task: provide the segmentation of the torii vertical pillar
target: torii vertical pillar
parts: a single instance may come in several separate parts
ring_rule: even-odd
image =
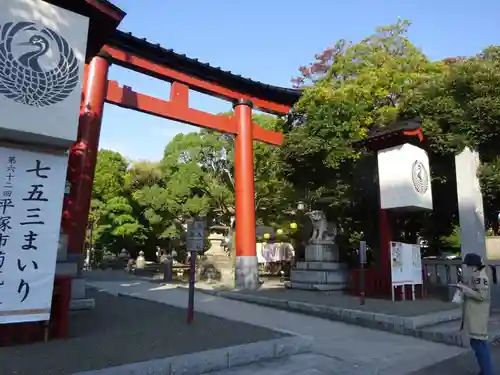
[[[236,259],[235,282],[237,288],[246,289],[257,289],[260,285],[258,275],[258,263],[256,253],[256,231],[255,208],[254,185],[253,150],[252,113],[253,103],[247,100],[239,100],[233,106],[235,114],[235,120],[237,123],[237,133],[235,141],[235,183],[236,229]]]
[[[79,263],[78,273],[81,272],[88,217],[92,192],[92,188],[98,149],[99,139],[105,100],[107,92],[107,79],[109,67],[109,63],[105,56],[95,56],[86,68],[85,77],[83,88],[77,139],[70,149],[68,164],[67,180],[71,187],[70,194],[64,199],[62,227],[68,237],[67,261]],[[72,299],[85,298],[85,282],[82,278],[82,283],[73,282]]]

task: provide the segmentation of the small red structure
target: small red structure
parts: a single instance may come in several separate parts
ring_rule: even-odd
[[[380,263],[378,268],[371,268],[365,269],[365,293],[367,297],[391,297],[391,287],[392,289],[391,276],[390,242],[394,240],[392,225],[393,220],[392,213],[388,210],[381,209],[379,200],[379,237]],[[418,120],[413,119],[411,120],[398,121],[383,128],[375,128],[370,131],[367,139],[362,143],[365,147],[374,152],[407,143],[418,145],[425,141],[420,124]],[[355,295],[360,295],[359,275],[360,269],[351,270],[349,283],[350,287],[350,292]],[[406,298],[411,298],[411,288],[404,291]],[[399,292],[395,295],[401,299],[403,291],[399,286]],[[424,291],[416,289],[417,296],[422,296]]]

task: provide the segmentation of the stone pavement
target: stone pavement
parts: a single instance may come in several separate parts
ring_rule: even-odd
[[[430,298],[423,299],[419,299],[415,301],[400,301],[403,303],[395,303],[388,299],[384,299],[366,298],[364,305],[360,305],[359,297],[347,294],[341,291],[312,291],[292,289],[285,288],[285,285],[276,279],[269,278],[264,280],[264,283],[259,290],[232,290],[243,295],[249,295],[275,299],[294,301],[313,304],[356,310],[403,317],[409,317],[446,311],[457,309],[457,305],[452,303]],[[197,282],[197,288],[229,291],[231,288],[222,284],[213,284]]]
[[[206,314],[251,324],[314,340],[312,352],[261,364],[250,365],[249,369],[231,369],[219,374],[240,374],[232,371],[250,371],[265,375],[291,374],[295,373],[308,374],[319,374],[368,375],[372,374],[403,375],[466,352],[463,348],[453,347],[425,341],[410,337],[354,326],[310,316],[265,307],[195,292],[195,310]],[[140,280],[131,280],[124,281],[91,281],[88,285],[113,294],[122,294],[179,307],[186,307],[188,295],[187,290],[173,286],[165,286]]]
[[[389,300],[367,298],[365,305],[360,305],[358,297],[351,296],[341,292],[316,292],[285,289],[283,285],[275,280],[267,280],[259,290],[251,291],[232,289],[220,284],[197,283],[196,287],[199,291],[212,295],[274,308],[281,309],[353,324],[368,328],[378,329],[395,333],[407,335],[435,342],[465,347],[469,346],[460,329],[461,309],[455,304],[432,299],[393,302]],[[492,339],[500,338],[500,312],[493,312],[490,321],[489,333]]]
[[[354,369],[350,368],[349,364],[341,360],[314,353],[307,353],[271,361],[261,362],[217,372],[206,373],[202,375],[295,375],[359,375],[370,374],[362,367]]]
[[[375,374],[378,372],[365,372],[365,368],[351,369],[346,369],[346,363],[337,359],[324,356],[312,353],[300,354],[292,357],[261,363],[257,363],[249,365],[217,372],[213,372],[205,375],[297,375],[326,375],[337,374],[356,375]],[[421,375],[477,375],[479,371],[474,357],[471,351],[458,356],[447,359],[430,366],[422,368],[409,374],[405,368],[401,368],[399,372],[392,372],[396,374]],[[500,345],[492,346],[492,354],[494,362],[495,370],[500,370]],[[382,370],[379,375],[384,375],[387,373]]]
[[[423,369],[418,370],[410,374],[412,375],[477,375],[479,372],[475,359],[471,351],[455,358],[449,359],[443,361]],[[492,355],[496,374],[500,374],[500,344],[497,342],[492,345]]]

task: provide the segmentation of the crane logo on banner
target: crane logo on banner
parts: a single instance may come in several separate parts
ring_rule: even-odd
[[[429,187],[429,174],[426,168],[422,162],[416,159],[412,166],[412,180],[415,190],[419,193],[423,195],[426,193]]]
[[[0,26],[0,93],[18,103],[34,107],[43,107],[62,102],[72,93],[79,82],[79,62],[72,48],[64,38],[51,29],[44,27],[38,27],[32,22],[9,22]]]

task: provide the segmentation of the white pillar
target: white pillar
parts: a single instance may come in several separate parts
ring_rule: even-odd
[[[461,251],[462,257],[469,253],[476,253],[482,257],[486,262],[487,258],[485,240],[484,216],[483,203],[479,180],[477,174],[480,165],[479,154],[469,148],[465,148],[462,152],[455,157],[455,162],[457,186],[458,207],[459,211],[460,229]]]

